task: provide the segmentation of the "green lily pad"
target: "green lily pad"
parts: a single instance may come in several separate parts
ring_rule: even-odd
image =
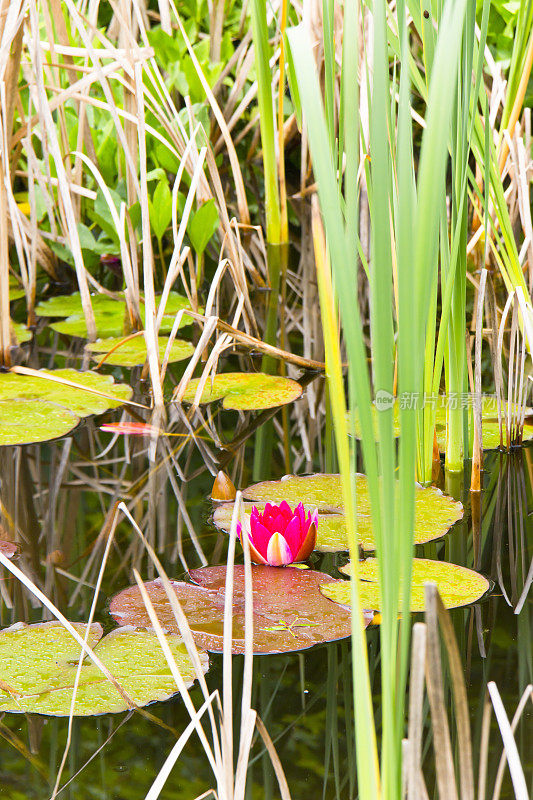
[[[331,578],[324,573],[290,567],[254,566],[252,572],[254,629],[253,650],[256,655],[296,651],[350,636],[350,615],[337,607],[320,594],[319,585]],[[223,631],[226,566],[204,567],[190,572],[195,584],[173,581],[172,585],[185,613],[197,646],[213,652],[221,652],[223,648]],[[149,626],[149,620],[138,586],[132,586],[113,597],[109,612],[120,625]],[[244,567],[238,564],[234,567],[233,620],[232,654],[244,653],[245,602],[244,597]],[[169,631],[178,631],[177,625],[164,588],[160,580],[145,585],[161,624]],[[366,625],[370,623],[373,614],[365,616]]]
[[[41,405],[45,401],[61,406],[79,417],[102,413],[108,409],[118,407],[132,396],[132,388],[125,384],[115,384],[113,377],[89,371],[82,372],[71,369],[60,369],[56,370],[41,370],[41,372],[79,384],[109,395],[110,399],[93,393],[35,376],[29,376],[12,373],[0,374],[0,401],[9,401],[14,408],[21,400],[36,401],[36,405]]]
[[[411,612],[422,612],[425,607],[424,585],[429,582],[436,583],[444,605],[448,608],[461,607],[478,601],[489,589],[489,582],[480,574],[467,568],[445,562],[423,559],[413,559],[413,572],[411,596]],[[359,564],[361,607],[381,611],[381,598],[377,558],[369,558]],[[350,589],[349,580],[343,584],[328,582],[321,585],[320,590],[327,597],[345,607],[350,607]],[[340,570],[349,576],[350,573],[350,563]]]
[[[130,367],[144,364],[147,358],[146,342],[143,336],[139,336],[119,344],[124,340],[119,337],[100,339],[85,346],[91,351],[95,360],[100,360],[101,356],[121,344],[106,360],[106,364]],[[169,363],[175,362],[189,358],[195,352],[192,343],[176,338],[172,343],[170,351]],[[168,337],[158,337],[159,359],[163,360],[169,339]]]
[[[222,405],[224,409],[244,410],[263,410],[287,404],[297,399],[302,393],[302,386],[292,379],[260,373],[226,373],[215,376],[214,380],[207,379],[200,401],[202,404],[209,403],[222,399]],[[183,398],[183,402],[193,403],[200,379],[194,379],[189,382]]]
[[[83,338],[87,338],[87,330],[79,291],[69,296],[59,296],[51,298],[38,304],[35,310],[37,315],[43,316],[67,318],[60,322],[55,322],[49,326],[54,330],[62,334]],[[116,299],[100,294],[91,296],[97,331],[99,338],[120,337],[125,334],[126,305],[125,301]],[[176,314],[182,309],[191,308],[188,299],[174,292],[170,292],[161,322],[160,333],[167,334],[171,332]],[[192,319],[184,314],[180,328],[191,324]],[[141,318],[144,324],[144,305],[141,304]]]
[[[66,435],[78,425],[80,421],[79,417],[71,411],[57,404],[43,400],[37,401],[17,398],[16,400],[0,400],[0,446],[8,446],[37,443],[54,439]],[[0,382],[6,376],[0,374]]]
[[[466,407],[471,414],[473,406],[473,399],[472,394],[457,397],[457,399],[447,395],[436,396],[427,403],[435,409],[435,426],[438,446],[441,453],[445,452],[446,444],[447,411],[449,407]],[[482,395],[482,426],[483,450],[499,449],[500,445],[500,431],[498,419],[497,400],[496,395]],[[400,434],[400,402],[396,399],[393,406],[393,422],[394,434],[397,438]],[[533,440],[533,426],[526,425],[523,434],[523,441]],[[378,433],[377,421],[380,411],[373,405],[372,412],[376,437]],[[501,410],[505,415],[508,405],[507,401],[503,401]],[[356,417],[356,435],[360,437],[359,421]],[[533,408],[526,408],[526,415],[533,416]],[[505,443],[505,425],[503,433]]]
[[[278,504],[284,500],[294,507],[301,501],[308,510],[317,508],[319,512],[317,549],[324,552],[334,552],[348,549],[340,476],[333,474],[319,474],[310,476],[289,476],[279,481],[267,481],[252,485],[243,491],[243,498],[259,506],[267,502]],[[422,544],[444,536],[455,522],[463,517],[463,504],[445,495],[436,486],[422,487],[417,485],[415,493],[415,521],[414,540],[416,544]],[[367,478],[359,474],[356,478],[358,533],[361,545],[365,551],[375,550]],[[215,510],[213,521],[219,528],[229,530],[232,504],[227,504]]]
[[[16,625],[0,631],[0,711],[26,712],[57,716],[69,715],[80,650],[80,646],[63,626],[56,622],[29,625]],[[102,630],[100,624],[92,624],[88,643],[128,696],[139,708],[157,700],[166,700],[178,691],[155,632],[127,629],[116,629],[101,640]],[[74,710],[76,716],[123,712],[130,707],[106,676],[86,657],[82,666]],[[191,686],[195,679],[195,672],[180,636],[170,634],[165,637],[186,685]],[[82,638],[86,631],[86,625],[74,623],[74,627]],[[202,668],[207,672],[208,660],[206,653],[200,653]]]
[[[18,343],[21,344],[31,340],[33,336],[32,332],[23,324],[12,321],[11,325],[14,334]]]

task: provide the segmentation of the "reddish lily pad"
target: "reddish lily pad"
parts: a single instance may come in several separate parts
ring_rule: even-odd
[[[58,716],[69,715],[81,647],[67,630],[57,622],[30,625],[18,624],[0,632],[0,712],[27,712]],[[177,692],[177,687],[160,644],[154,632],[124,628],[116,629],[102,639],[102,627],[95,622],[89,631],[88,644],[135,705],[139,707],[157,700],[166,700]],[[123,712],[131,706],[101,671],[89,658],[85,658],[81,670],[74,711],[76,716]],[[197,676],[180,636],[171,634],[166,636],[167,642],[186,684],[190,687]],[[83,637],[88,626],[74,623],[77,633]],[[208,659],[206,653],[200,653],[202,668],[207,671]]]
[[[350,637],[350,615],[322,596],[319,590],[320,584],[332,579],[324,573],[290,567],[254,566],[252,570],[254,621],[254,635],[253,650],[255,654],[268,654],[303,650],[315,645]],[[172,585],[185,613],[197,646],[213,652],[221,652],[223,648],[223,630],[226,566],[216,566],[193,570],[190,575],[196,584],[172,581]],[[137,586],[132,586],[114,597],[110,606],[110,613],[120,625],[129,624],[149,627],[150,621]],[[244,567],[238,564],[234,568],[233,623],[232,653],[244,653]],[[145,584],[159,619],[167,631],[178,631],[177,625],[163,585],[158,580]],[[368,625],[373,615],[367,614],[365,620]]]
[[[0,540],[0,552],[7,558],[11,558],[17,553],[19,549],[18,545],[10,541]]]
[[[424,585],[429,582],[436,583],[443,603],[448,608],[461,607],[478,601],[489,589],[489,581],[475,571],[451,563],[424,559],[413,559],[413,571],[411,595],[411,612],[422,612],[425,607],[425,598]],[[369,558],[359,563],[361,605],[366,608],[371,608],[377,611],[381,611],[381,598],[378,562],[376,558]],[[350,607],[350,591],[349,580],[342,585],[338,582],[328,582],[321,585],[320,590],[327,597],[345,607]],[[349,563],[340,570],[349,576],[351,568]]]
[[[145,340],[143,336],[137,336],[133,339],[125,340],[120,337],[115,337],[100,339],[85,346],[91,351],[94,360],[100,361],[104,354],[114,351],[105,360],[105,364],[131,367],[144,364],[147,358],[147,349]],[[170,348],[169,363],[180,361],[190,357],[194,351],[193,345],[189,342],[175,338]],[[169,339],[168,337],[158,337],[159,360],[164,358]]]
[[[260,507],[267,502],[278,503],[285,499],[292,507],[301,501],[308,510],[315,508],[319,511],[317,549],[323,552],[347,551],[348,546],[340,476],[335,474],[318,474],[310,476],[288,476],[280,481],[268,481],[254,484],[243,491],[243,498]],[[445,495],[436,487],[422,487],[417,485],[415,495],[415,521],[414,540],[416,544],[422,544],[445,535],[453,524],[464,516],[462,504]],[[375,550],[367,478],[363,475],[356,475],[358,533],[361,545],[365,551]],[[232,504],[227,504],[216,509],[213,520],[216,526],[228,531]],[[244,503],[245,512],[251,511],[251,505]]]
[[[224,409],[243,410],[263,410],[287,404],[297,399],[302,393],[302,386],[292,379],[260,373],[227,373],[214,376],[214,380],[207,379],[199,402],[203,404],[221,400]],[[182,401],[189,403],[193,403],[200,379],[194,379],[189,382]]]

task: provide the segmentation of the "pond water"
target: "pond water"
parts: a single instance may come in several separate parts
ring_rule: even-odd
[[[254,418],[227,413],[216,418],[221,441],[238,440],[230,449],[215,448],[213,441],[199,440],[197,446],[167,438],[159,439],[155,453],[143,438],[121,438],[106,452],[111,436],[100,433],[93,419],[83,424],[72,437],[38,446],[0,449],[0,473],[3,513],[15,520],[21,545],[20,564],[71,621],[87,619],[102,555],[101,529],[114,501],[123,499],[159,555],[169,576],[181,579],[188,568],[225,562],[227,539],[210,524],[212,472],[221,462],[237,464],[243,487],[251,483],[256,441]],[[451,612],[467,679],[475,753],[479,750],[482,705],[487,682],[495,679],[510,717],[533,674],[531,593],[520,602],[533,554],[533,449],[528,447],[512,455],[488,454],[480,508],[471,509],[467,479],[446,480],[441,487],[465,504],[465,516],[443,539],[417,548],[417,555],[476,568],[493,582],[491,593],[475,606]],[[295,800],[307,797],[341,800],[357,797],[354,772],[349,640],[287,655],[257,657],[254,661],[252,701],[273,739]],[[190,720],[178,695],[170,701],[150,705],[142,712],[75,719],[59,798],[112,800],[144,797],[170,749]],[[0,720],[0,798],[49,798],[63,753],[69,720],[5,713]],[[132,583],[133,566],[146,580],[155,577],[154,569],[129,523],[121,521],[106,569],[96,617],[106,632],[115,627],[107,611],[110,596]],[[198,737],[192,736],[167,782],[161,798],[196,798],[215,784]],[[2,577],[1,628],[20,620],[33,623],[48,618],[39,606],[4,570]],[[279,798],[277,783],[261,740],[253,740],[247,796],[251,798]],[[515,737],[526,773],[531,775],[531,703]],[[379,712],[379,630],[375,626],[367,629],[375,702]],[[243,658],[233,658],[234,729],[238,735]],[[338,576],[337,567],[347,562],[346,554],[313,554],[313,567]],[[490,787],[497,769],[502,742],[493,722],[489,763]],[[214,654],[206,678],[210,690],[222,687],[222,657]],[[426,724],[425,769],[431,776],[433,760],[430,730]],[[273,449],[270,478],[283,475],[282,456]],[[506,771],[501,797],[514,797]],[[190,692],[197,708],[203,702],[197,685]],[[273,431],[283,424],[281,411],[275,415]],[[120,419],[120,411],[105,418]]]

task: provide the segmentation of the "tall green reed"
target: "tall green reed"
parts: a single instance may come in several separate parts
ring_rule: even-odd
[[[272,91],[272,73],[270,62],[274,54],[269,35],[268,5],[260,0],[251,0],[251,20],[257,82],[257,93],[261,138],[265,196],[265,214],[268,268],[271,295],[267,304],[264,340],[270,344],[276,344],[279,312],[279,298],[288,265],[288,244],[289,238],[284,154],[284,131],[285,47],[284,34],[287,22],[288,0],[281,0],[279,11],[280,48],[277,115],[275,111],[275,98]],[[268,423],[259,430],[256,437],[253,474],[256,481],[269,476],[273,450],[273,423]],[[263,372],[271,374],[278,370],[271,358],[263,357],[261,367]],[[283,419],[285,450],[288,451],[288,422],[284,413]]]
[[[369,375],[358,298],[358,192],[359,154],[358,42],[359,4],[347,3],[344,10],[342,68],[340,78],[342,116],[336,142],[328,134],[332,125],[327,100],[325,113],[308,34],[302,26],[288,31],[293,73],[307,131],[322,219],[315,213],[315,231],[325,230],[325,246],[315,245],[330,392],[352,559],[352,605],[358,609],[356,504],[355,487],[355,414],[359,417],[363,459],[367,476],[382,591],[381,656],[381,756],[378,768],[377,736],[370,690],[365,636],[357,612],[353,616],[353,650],[355,737],[359,790],[361,798],[399,797],[401,789],[401,743],[404,731],[404,702],[410,629],[408,603],[412,561],[416,456],[417,412],[409,398],[422,397],[430,301],[437,282],[441,207],[445,199],[449,132],[454,109],[466,5],[465,0],[446,3],[434,47],[419,167],[415,175],[410,93],[411,83],[406,4],[397,4],[399,99],[395,104],[390,80],[388,6],[384,1],[373,4],[373,83],[370,98],[370,142],[366,170],[372,226],[372,256],[369,272],[371,319],[371,371]],[[348,365],[347,382],[350,414],[347,421],[336,314],[338,304]],[[398,450],[394,435],[393,401],[395,353],[398,365],[398,393],[408,401],[400,403],[400,436]],[[376,429],[372,414],[372,395],[378,406]],[[397,284],[397,315],[393,311],[394,280]],[[335,153],[337,142],[342,142],[343,152]],[[362,69],[369,69],[364,50]],[[344,162],[344,176],[335,169]]]

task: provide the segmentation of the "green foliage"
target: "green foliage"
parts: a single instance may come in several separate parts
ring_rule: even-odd
[[[214,200],[210,199],[199,208],[190,218],[187,227],[187,232],[193,248],[195,252],[199,255],[203,254],[204,250],[217,229],[219,224],[218,212]]]
[[[158,182],[153,193],[152,197],[149,201],[150,223],[154,234],[158,240],[161,241],[165,232],[171,221],[172,215],[172,196],[167,180],[163,179]]]

